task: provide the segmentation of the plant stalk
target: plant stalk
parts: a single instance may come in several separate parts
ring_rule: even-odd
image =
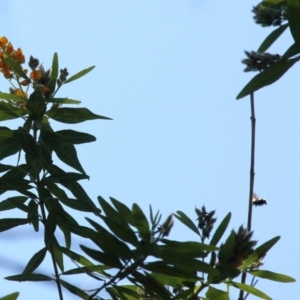
[[[248,213],[247,228],[249,233],[251,231],[252,219],[253,198],[254,186],[254,181],[255,173],[254,169],[255,163],[255,138],[256,124],[255,111],[254,98],[254,94],[252,91],[250,95],[251,117],[250,116],[251,124],[251,149],[250,170],[250,181],[249,194],[248,209]],[[247,273],[243,272],[242,274],[241,283],[245,284],[246,280]],[[244,300],[244,291],[240,290],[239,298],[237,299],[241,300]]]

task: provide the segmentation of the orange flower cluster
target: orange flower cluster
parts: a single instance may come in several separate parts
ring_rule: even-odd
[[[11,57],[19,66],[23,63],[25,62],[25,58],[23,54],[21,49],[19,48],[15,50],[12,45],[5,36],[1,36],[3,37],[0,37],[0,70],[3,74],[5,78],[12,78],[14,73],[14,71],[11,67],[6,61],[5,58],[7,57]]]

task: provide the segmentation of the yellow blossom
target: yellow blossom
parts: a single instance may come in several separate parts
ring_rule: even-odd
[[[5,36],[1,36],[3,37],[0,37],[0,47],[3,48],[7,45],[8,41],[8,40]]]
[[[22,90],[21,89],[17,89],[15,92],[15,96],[16,95],[20,97],[28,99],[28,94]]]

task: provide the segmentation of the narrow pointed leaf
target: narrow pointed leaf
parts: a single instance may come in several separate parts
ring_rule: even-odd
[[[97,115],[93,113],[89,110],[86,108],[71,108],[62,107],[58,108],[52,108],[46,112],[47,116],[59,122],[70,124],[74,124],[79,123],[90,120],[101,119],[110,120],[112,119],[103,116]]]
[[[275,82],[283,76],[294,64],[294,63],[298,61],[298,59],[291,59],[288,61],[281,61],[273,64],[268,67],[263,71],[250,80],[250,81],[242,90],[238,95],[236,98],[237,100],[242,98],[248,95],[252,92],[254,92],[265,86],[269,85]]]
[[[106,253],[111,251],[117,253],[117,254],[121,259],[125,260],[129,260],[132,258],[132,254],[130,249],[127,245],[127,244],[118,239],[117,237],[112,234],[107,230],[101,226],[99,224],[88,218],[85,219],[97,230],[97,232],[91,231],[86,231],[86,235],[98,246]]]
[[[86,267],[94,266],[94,264],[89,260],[85,257],[79,254],[64,247],[60,247],[60,250],[72,260],[73,260]]]
[[[299,48],[295,42],[294,44],[289,47],[286,51],[282,57],[283,59],[287,59],[296,55],[300,53],[300,46]]]
[[[71,248],[71,232],[67,229],[63,227],[59,226],[60,230],[62,231],[64,235],[66,248],[69,249]]]
[[[19,292],[15,292],[15,293],[10,294],[0,298],[0,300],[16,300],[18,298],[19,294]]]
[[[22,274],[5,277],[5,279],[12,281],[20,281],[18,282],[25,281],[48,281],[53,280],[52,278],[46,275],[33,273],[29,273],[31,274]]]
[[[288,24],[292,35],[295,42],[300,49],[300,1],[298,0],[287,0],[287,10]]]
[[[35,269],[39,267],[39,266],[43,261],[45,257],[47,252],[47,248],[45,247],[44,247],[32,256],[32,257],[26,266],[23,272],[23,274],[30,273],[32,273]]]
[[[252,286],[249,286],[249,285],[236,282],[227,282],[227,284],[229,284],[239,289],[256,296],[262,299],[271,300],[273,299],[271,298],[267,295],[261,291]]]
[[[213,236],[212,237],[210,244],[213,245],[217,245],[218,241],[219,242],[227,228],[231,218],[231,213],[228,213],[227,215],[222,221],[216,230]]]
[[[12,209],[17,208],[21,205],[25,203],[28,198],[29,197],[20,196],[16,196],[14,197],[10,197],[5,200],[2,200],[0,203],[0,211],[8,210]]]
[[[50,210],[46,221],[45,227],[45,242],[48,243],[52,238],[56,229],[57,224],[58,212],[58,201],[55,199],[54,199],[50,202],[52,202]]]
[[[33,159],[35,159],[37,156],[37,146],[34,140],[33,136],[26,132],[24,128],[23,127],[19,127],[18,131],[18,135],[22,148],[23,151]]]
[[[12,218],[2,218],[4,219],[0,219],[0,232],[2,232],[8,230],[17,226],[24,225],[29,223],[33,221],[35,219],[30,219]]]
[[[6,93],[0,92],[0,98],[11,102],[16,101],[24,101],[24,98],[21,97],[14,94],[8,93]]]
[[[113,219],[103,216],[101,216],[102,219],[108,227],[118,238],[135,246],[138,246],[139,243],[135,233],[134,232],[128,225],[126,226],[124,226],[118,222],[117,222]]]
[[[68,79],[63,83],[65,84],[71,82],[80,78],[88,73],[95,68],[95,66],[91,66],[91,67],[85,69],[79,72],[74,75],[73,75]]]
[[[47,99],[47,102],[51,103],[66,104],[77,104],[81,103],[81,101],[72,99],[64,98],[50,98],[52,99]]]
[[[58,142],[61,144],[80,144],[92,142],[97,140],[96,139],[94,136],[87,133],[75,131],[73,130],[59,130],[61,131],[56,131],[54,136],[53,137],[53,142]]]
[[[60,144],[54,144],[53,147],[53,149],[60,160],[66,164],[79,171],[85,174],[85,172],[81,165],[79,160],[77,156],[77,152],[75,147],[71,144],[62,145]]]
[[[95,260],[108,266],[115,268],[122,268],[122,265],[118,257],[112,253],[106,253],[96,250],[89,248],[83,245],[80,245],[81,249],[88,255]]]
[[[52,61],[52,65],[50,77],[50,84],[49,82],[50,94],[52,95],[55,90],[56,82],[58,75],[58,68],[59,70],[58,61],[58,57],[57,53],[54,53],[53,59]]]
[[[132,274],[136,280],[142,284],[145,288],[157,294],[158,298],[166,299],[170,299],[171,295],[171,293],[157,280],[152,276],[149,274],[142,274],[135,271]]]
[[[75,286],[70,284],[65,281],[61,279],[59,279],[59,281],[62,285],[63,286],[69,291],[75,295],[81,298],[82,299],[88,299],[89,297],[89,295],[82,290]]]
[[[10,165],[0,164],[0,173],[5,172],[13,168],[15,166]]]
[[[264,270],[254,270],[248,272],[254,276],[262,278],[267,279],[274,281],[287,283],[296,281],[295,279],[289,276],[283,274],[275,273],[270,271]]]
[[[211,299],[226,300],[230,300],[228,293],[228,292],[223,291],[215,288],[213,286],[209,286],[208,290],[205,295],[206,295],[207,298]]]
[[[94,272],[103,273],[101,272],[107,269],[109,269],[111,268],[104,265],[90,265],[92,266],[85,267],[81,267],[74,269],[73,269],[63,272],[63,275],[83,274],[84,273]]]
[[[246,268],[254,262],[265,256],[268,251],[275,245],[280,238],[280,236],[278,236],[266,242],[260,246],[256,248],[252,254],[244,261],[242,266],[239,267],[239,269],[244,269]]]
[[[10,120],[13,119],[18,118],[24,115],[25,113],[24,109],[17,107],[12,106],[12,104],[10,103],[0,102],[0,121]],[[24,100],[23,98],[22,100]]]
[[[53,251],[55,259],[55,261],[62,273],[63,271],[64,273],[64,266],[63,253],[60,249],[60,247],[58,243],[56,241],[55,244],[53,247]]]
[[[257,52],[262,53],[266,51],[280,36],[285,30],[288,26],[288,24],[284,24],[273,31],[269,34],[260,46],[257,51]]]
[[[136,204],[133,204],[132,209],[132,216],[134,220],[135,224],[134,226],[137,228],[140,236],[146,243],[150,242],[151,236],[148,220],[147,219],[140,207]]]
[[[186,214],[181,211],[177,211],[176,214],[174,214],[175,217],[185,225],[188,227],[199,236],[200,235],[198,229],[194,223]]]
[[[219,250],[219,248],[215,246],[197,242],[182,242],[174,241],[167,239],[163,239],[162,242],[168,247],[164,247],[164,251],[174,251],[177,253],[188,253],[190,256],[195,257],[202,257],[207,255],[208,254],[203,252],[206,251],[214,251]],[[195,256],[192,255],[196,254],[195,255]]]

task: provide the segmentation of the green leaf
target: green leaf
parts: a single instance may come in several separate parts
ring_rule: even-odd
[[[273,31],[269,34],[260,46],[257,51],[257,52],[262,53],[266,51],[280,36],[285,30],[288,26],[288,24],[284,24]]]
[[[24,152],[28,155],[33,159],[35,159],[37,156],[37,146],[34,140],[33,136],[26,132],[24,128],[23,127],[19,127],[18,130],[18,135],[21,146]]]
[[[63,280],[59,278],[58,281],[59,279],[59,281],[62,285],[63,286],[69,291],[82,299],[88,299],[89,297],[89,295],[87,294],[82,290],[75,286],[70,284]]]
[[[294,59],[291,59],[287,61],[281,61],[273,64],[268,67],[263,71],[250,80],[250,81],[242,90],[238,95],[236,98],[237,100],[242,98],[250,94],[251,93],[256,91],[263,87],[271,84],[275,82],[285,74],[288,70],[290,68],[294,65],[294,63],[298,61],[298,58]]]
[[[79,72],[72,76],[63,83],[65,84],[71,82],[78,79],[82,77],[88,73],[95,68],[95,66],[91,66],[91,67],[85,69]]]
[[[105,116],[96,115],[86,108],[71,108],[61,107],[59,108],[52,108],[46,112],[47,116],[59,122],[70,124],[74,124],[79,123],[90,120],[100,119],[111,120],[111,118],[103,117]]]
[[[134,203],[132,207],[132,216],[135,222],[134,226],[138,229],[139,234],[143,241],[149,243],[151,239],[151,234],[148,221],[146,217],[141,209],[138,205]]]
[[[11,102],[16,101],[24,101],[24,98],[21,97],[14,94],[8,93],[6,93],[0,92],[0,99],[3,99]]]
[[[213,286],[209,286],[208,290],[205,295],[206,295],[207,298],[212,299],[224,300],[228,300],[230,299],[228,294],[229,293],[215,288]]]
[[[134,225],[134,219],[133,219],[131,210],[124,204],[121,202],[111,197],[110,198],[111,202],[112,202],[122,219],[123,219],[128,223],[131,225]]]
[[[249,286],[249,285],[236,282],[226,282],[226,283],[246,292],[256,296],[260,298],[268,300],[272,300],[272,298],[271,298],[267,295],[261,291],[257,289],[252,286]]]
[[[133,271],[131,275],[133,276],[135,280],[143,285],[146,289],[146,290],[150,290],[152,292],[157,294],[158,298],[166,299],[170,299],[171,297],[171,293],[156,279],[151,275],[147,273],[143,274],[140,273],[136,271]]]
[[[177,266],[171,266],[166,263],[167,262],[161,261],[158,261],[154,262],[150,262],[143,265],[143,268],[149,271],[156,272],[160,274],[168,275],[174,279],[174,277],[178,279],[179,275],[181,280],[188,280],[186,279],[198,281],[196,280],[200,279],[197,277],[195,272],[191,272],[185,268]],[[162,283],[166,284],[165,282],[159,281]]]
[[[95,260],[105,265],[110,266],[114,268],[122,268],[122,265],[119,259],[114,253],[110,252],[111,253],[106,253],[89,248],[83,245],[80,245],[80,248],[88,255]]]
[[[46,110],[46,106],[45,99],[42,93],[39,89],[35,89],[29,97],[26,106],[28,113],[28,114],[32,120],[37,120],[41,121],[43,118],[44,114]]]
[[[300,1],[298,0],[287,0],[287,10],[288,24],[292,35],[294,40],[300,50]]]
[[[57,79],[58,75],[58,68],[59,70],[58,61],[58,57],[57,53],[54,53],[52,64],[51,72],[50,76],[50,80],[49,84],[50,92],[51,96],[54,93]]]
[[[22,116],[26,113],[22,108],[12,106],[12,104],[10,103],[0,102],[0,121],[10,120],[13,119],[18,118]],[[24,99],[20,98],[23,99],[20,101],[24,101]]]
[[[0,300],[16,300],[18,298],[19,294],[19,292],[15,292],[15,293],[10,294],[0,298]]]
[[[225,265],[230,265],[230,259],[231,259],[233,254],[233,250],[235,239],[235,235],[233,231],[231,233],[223,245],[223,246],[219,253],[219,262]]]
[[[56,199],[52,199],[51,202],[51,206],[45,225],[45,243],[47,244],[51,241],[53,236],[56,229],[58,216],[58,202]]]
[[[55,257],[55,261],[62,273],[63,271],[64,273],[64,268],[63,253],[60,249],[60,247],[57,241],[56,241],[53,247],[54,257]]]
[[[77,261],[75,262],[79,263],[85,267],[95,266],[94,265],[94,264],[85,257],[79,254],[64,247],[60,247],[60,250],[67,256],[72,260]],[[67,273],[66,271],[65,273]]]
[[[2,218],[4,219],[0,219],[0,232],[2,232],[21,225],[27,224],[33,221],[33,219],[29,219],[13,218]]]
[[[23,274],[32,273],[35,269],[39,267],[39,266],[43,261],[45,257],[47,252],[47,248],[45,247],[41,249],[41,250],[34,254],[26,266],[23,272]]]
[[[63,145],[68,144],[80,144],[92,142],[96,141],[96,139],[94,136],[87,133],[75,131],[73,130],[59,130],[61,131],[56,131],[54,135],[51,139],[47,139],[53,143],[57,142]]]
[[[66,104],[77,104],[81,103],[81,101],[72,99],[64,98],[50,98],[52,99],[47,99],[47,102],[50,103]]]
[[[28,219],[34,219],[34,221],[32,221],[32,225],[33,225],[35,231],[38,232],[39,230],[39,215],[38,211],[39,205],[35,202],[36,201],[32,198],[28,204],[29,212],[27,216]]]
[[[289,47],[282,57],[283,59],[287,59],[296,55],[300,53],[300,49],[295,42],[294,44]]]
[[[197,234],[199,237],[200,235],[198,229],[194,223],[186,214],[181,211],[177,211],[176,214],[174,214],[175,217],[184,224]]]
[[[71,248],[71,232],[67,229],[61,226],[59,226],[60,230],[63,232],[65,240],[66,248],[69,249]]]
[[[266,254],[277,242],[280,238],[280,236],[278,236],[266,242],[260,246],[256,248],[252,254],[247,258],[239,268],[240,269],[242,270],[250,266],[253,262],[257,261],[266,255]]]
[[[121,259],[125,260],[129,260],[132,258],[132,254],[130,249],[126,244],[121,241],[108,231],[100,225],[92,220],[88,218],[85,219],[95,228],[97,232],[96,232],[92,230],[84,231],[85,232],[87,237],[88,237],[99,247],[106,253],[111,252],[115,252]]]
[[[3,54],[3,56],[5,60],[6,63],[9,64],[16,74],[23,78],[29,82],[31,82],[30,78],[28,77],[22,69],[22,68],[12,57],[8,56],[5,54]]]
[[[15,139],[13,138],[8,138],[10,139],[6,139],[5,142],[0,141],[0,160],[1,160],[7,157],[11,156],[15,154],[21,150],[21,146],[19,142],[16,144],[14,143]]]
[[[115,219],[113,219],[103,216],[101,216],[102,219],[108,227],[116,236],[122,240],[131,244],[137,247],[139,244],[138,240],[134,232],[128,225],[128,224],[124,226],[118,222],[115,221]]]
[[[12,169],[14,166],[10,165],[0,164],[0,173],[5,172]]]
[[[231,213],[228,213],[227,215],[222,221],[218,227],[213,235],[211,240],[210,245],[217,245],[220,240],[222,237],[227,228],[231,218]]]
[[[289,276],[283,274],[275,273],[270,271],[264,270],[254,270],[248,272],[254,276],[262,278],[267,279],[274,281],[287,283],[296,281],[295,279]]]
[[[83,274],[84,273],[94,272],[103,273],[102,271],[106,270],[111,268],[103,265],[90,265],[92,266],[85,267],[81,267],[74,269],[73,269],[63,272],[63,275]]]
[[[55,280],[50,277],[42,274],[31,273],[29,274],[22,274],[5,277],[5,279],[12,281],[20,281],[18,282],[27,281],[46,281]]]
[[[10,197],[5,200],[0,201],[0,211],[11,210],[9,209],[19,208],[22,204],[26,207],[24,204],[28,198],[29,197],[20,196],[16,196],[14,197]]]

